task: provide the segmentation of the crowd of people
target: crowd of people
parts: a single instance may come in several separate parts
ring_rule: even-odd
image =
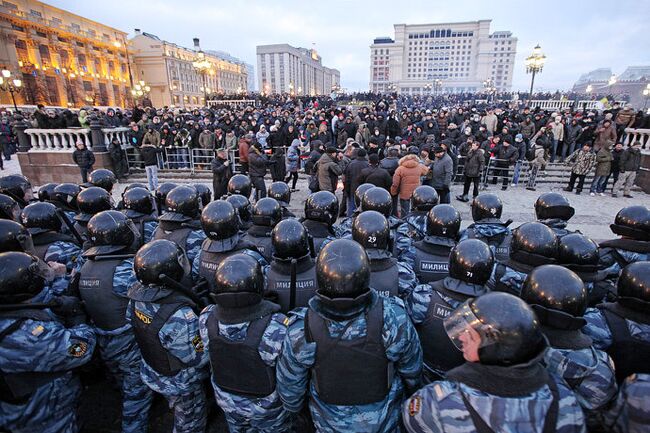
[[[326,140],[323,154],[313,162],[312,192],[306,199],[302,216],[291,212],[291,178],[278,178],[266,188],[254,156],[248,162],[248,174],[226,175],[212,190],[201,184],[131,184],[119,195],[113,190],[118,178],[109,169],[92,170],[84,183],[45,184],[36,191],[24,175],[0,177],[0,429],[14,433],[78,431],[78,405],[84,391],[78,370],[90,364],[104,372],[121,391],[121,431],[148,432],[154,394],[165,398],[173,414],[174,432],[202,432],[221,410],[231,432],[448,432],[452,431],[583,432],[644,432],[650,427],[647,397],[650,387],[650,208],[638,204],[620,209],[611,226],[615,238],[598,244],[570,226],[575,210],[565,196],[555,192],[542,193],[533,205],[537,220],[512,228],[498,195],[483,192],[472,199],[470,224],[462,231],[460,212],[442,201],[449,189],[419,183],[437,167],[420,163],[416,151],[398,159],[396,146],[380,159],[371,140],[342,171],[343,155]],[[345,178],[347,197],[341,203],[333,193],[338,175]],[[450,146],[433,148],[435,159],[447,159]],[[341,131],[355,122],[340,112]],[[252,148],[261,159],[264,147],[258,138]],[[385,167],[387,160],[397,162],[392,178]],[[482,155],[472,165],[485,163]]]

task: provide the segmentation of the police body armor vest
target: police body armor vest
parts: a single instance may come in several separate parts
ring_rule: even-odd
[[[387,359],[382,338],[383,316],[383,301],[380,297],[365,313],[366,325],[366,337],[347,340],[330,336],[326,322],[319,314],[308,308],[305,319],[305,337],[307,342],[316,342],[315,362],[311,369],[312,379],[319,397],[325,404],[340,405],[361,405],[379,402],[385,399],[391,387],[393,378],[393,364]]]
[[[213,287],[215,274],[217,267],[224,259],[241,251],[248,249],[255,250],[255,246],[241,238],[232,250],[220,252],[213,252],[207,251],[202,247],[209,241],[208,237],[204,242],[198,256],[199,258],[199,276],[204,277],[208,282],[211,288]]]
[[[76,243],[72,237],[65,234],[56,232],[48,231],[31,236],[34,245],[35,251],[35,255],[42,260],[45,260],[45,255],[49,247],[55,242],[59,241],[71,243]]]
[[[493,248],[495,261],[500,262],[504,262],[508,260],[510,255],[510,244],[512,237],[512,235],[508,233],[501,233],[491,237],[480,236],[475,230],[473,226],[469,226],[466,231],[468,238],[479,239]]]
[[[508,267],[518,272],[528,274],[534,267],[508,259],[506,264],[499,262],[495,262],[494,274],[495,280],[495,285],[493,290],[508,293],[513,295],[519,297],[521,292],[521,286],[516,287],[503,283],[501,280],[508,270]]]
[[[244,238],[256,247],[258,251],[269,263],[272,261],[273,249],[271,235],[272,227],[259,226],[253,225],[247,232]]]
[[[95,325],[101,329],[108,331],[116,329],[126,324],[126,310],[130,299],[117,295],[113,290],[113,280],[115,269],[124,259],[102,260],[101,256],[96,259],[90,259],[85,262],[80,271],[79,286],[80,297],[84,302],[85,308]]]
[[[442,374],[464,363],[462,352],[456,348],[446,333],[443,322],[455,309],[441,297],[441,293],[452,295],[444,287],[443,279],[429,284],[432,289],[425,321],[415,326],[419,336],[422,347],[425,370],[425,377],[430,381],[443,379]],[[461,295],[453,295],[459,302],[463,302],[468,298]]]
[[[415,273],[419,282],[423,284],[444,279],[449,273],[449,257],[452,246],[441,245],[430,243],[425,240],[414,243],[416,251],[415,262]]]
[[[157,221],[155,217],[151,215],[145,215],[140,217],[135,218],[131,218],[131,222],[132,221],[136,227],[140,235],[140,239],[135,239],[132,247],[136,247],[132,249],[136,251],[138,247],[144,245],[145,233],[145,223]]]
[[[319,253],[323,243],[328,237],[335,237],[335,234],[331,228],[326,224],[321,222],[306,219],[302,221],[302,222],[308,232],[309,236],[311,236],[313,240],[314,249],[316,256]]]
[[[615,372],[618,383],[622,383],[625,378],[633,374],[650,374],[650,341],[646,341],[635,338],[631,336],[625,319],[640,323],[650,325],[650,317],[624,307],[616,303],[601,304],[598,308],[604,316],[612,334],[612,344],[606,351],[611,357],[616,367]]]
[[[207,320],[207,325],[209,340],[209,354],[212,367],[212,376],[215,383],[222,389],[233,394],[260,398],[270,395],[275,389],[276,382],[275,377],[275,368],[269,366],[262,360],[258,349],[264,333],[272,317],[271,313],[259,319],[250,322],[245,339],[241,341],[232,341],[225,338],[219,333],[219,324],[213,310]]]
[[[66,371],[48,372],[33,372],[5,373],[0,369],[0,401],[15,405],[24,404],[28,401],[32,394],[40,387],[66,374]],[[13,323],[0,333],[0,343],[6,337],[19,329],[23,322],[27,320],[32,320],[46,322],[55,320],[43,310],[30,310],[26,309],[22,310],[0,312],[0,319],[12,318],[16,319]]]
[[[276,260],[272,261],[266,277],[267,285],[267,289],[272,292],[277,293],[278,297],[277,303],[281,306],[281,311],[285,313],[297,307],[306,307],[310,298],[314,296],[318,287],[316,276],[315,262],[311,257],[307,256],[297,261],[296,265],[295,284],[294,305],[291,307],[291,289],[292,283],[291,264],[280,262]]]
[[[371,259],[370,263],[371,271],[369,286],[376,291],[381,297],[398,296],[399,292],[399,270],[396,258],[390,257],[392,258],[380,259]]]
[[[142,311],[134,307],[134,317],[131,322],[133,326],[134,334],[144,360],[153,369],[158,373],[166,377],[174,376],[187,366],[182,361],[167,351],[162,345],[159,338],[159,332],[170,317],[178,310],[183,307],[189,307],[194,310],[196,306],[189,298],[177,293],[173,293],[168,296],[155,302],[159,304],[159,308],[153,317]]]
[[[161,221],[153,234],[153,240],[164,239],[174,242],[185,251],[187,247],[187,238],[194,229],[177,223],[172,223],[165,221]]]

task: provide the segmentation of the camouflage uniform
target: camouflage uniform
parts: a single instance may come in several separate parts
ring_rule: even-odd
[[[24,404],[11,404],[0,399],[0,430],[13,432],[72,433],[78,431],[76,409],[81,390],[80,381],[71,370],[90,362],[95,346],[95,336],[91,327],[83,323],[66,329],[51,311],[46,309],[41,311],[52,320],[25,319],[15,330],[4,337],[0,346],[0,368],[4,374],[31,372],[61,372],[60,376],[37,387]],[[4,314],[0,316],[0,332],[5,331],[17,321]],[[33,303],[47,302],[51,300],[49,290],[43,290],[38,296],[32,299]]]
[[[534,267],[525,264],[517,263],[518,270],[510,266],[514,263],[508,262],[508,264],[500,263],[495,263],[492,273],[486,285],[491,290],[502,291],[510,293],[519,297],[524,282],[528,274]]]
[[[402,256],[409,247],[411,243],[411,239],[407,237],[398,235],[399,226],[406,224],[403,221],[392,215],[387,218],[391,232],[391,236],[394,241],[393,252],[392,250],[393,256],[402,261]],[[347,217],[341,220],[339,224],[333,226],[337,238],[343,239],[352,239],[352,226],[355,216]],[[326,245],[325,241],[322,246]]]
[[[310,379],[310,369],[315,365],[316,343],[307,343],[305,339],[305,316],[308,308],[296,309],[289,317],[289,325],[277,369],[277,388],[286,409],[295,413],[301,410],[308,392],[310,396],[309,406],[315,426],[319,432],[393,432],[399,430],[400,406],[404,398],[405,386],[409,389],[416,389],[419,385],[422,366],[422,354],[417,334],[406,313],[401,300],[395,297],[381,298],[373,291],[371,305],[377,302],[383,302],[383,340],[387,358],[394,363],[395,373],[389,392],[383,401],[364,405],[346,406],[326,404],[320,399],[315,387],[315,381]],[[345,314],[353,320],[334,321],[327,318],[327,311],[318,298],[314,297],[310,300],[309,309],[325,318],[330,335],[335,338],[344,330],[343,339],[348,340],[364,337],[366,333],[366,325],[364,315],[360,313],[367,307],[356,308],[353,313]]]
[[[509,239],[512,233],[510,228],[502,223],[473,223],[466,229],[461,232],[459,242],[466,239],[475,238],[482,240],[488,244],[493,253],[496,260],[507,258],[509,254]],[[499,245],[493,245],[496,241]]]
[[[68,274],[70,274],[76,266],[77,260],[81,254],[81,249],[78,245],[71,242],[57,241],[49,245],[44,255],[44,260],[46,263],[51,261],[65,265]]]
[[[397,261],[399,275],[398,280],[398,291],[400,298],[405,299],[415,288],[417,284],[417,280],[415,274],[413,270],[408,264]]]
[[[645,261],[650,260],[650,242],[638,241],[623,239],[618,239],[611,241],[601,242],[599,251],[600,257],[600,268],[603,269],[609,279],[615,283],[622,269],[629,264],[639,261]],[[634,248],[639,251],[632,251],[618,246],[628,243],[641,248]]]
[[[646,374],[635,374],[630,376],[624,381],[622,385],[616,401],[611,411],[612,422],[606,426],[616,433],[647,433],[650,429],[650,409],[648,405],[648,397],[650,394],[650,375]]]
[[[224,412],[231,433],[250,432],[267,433],[291,431],[290,413],[284,409],[277,390],[267,396],[260,398],[248,397],[230,393],[222,389],[211,379],[217,403]],[[286,316],[281,313],[275,313],[272,317],[263,335],[258,351],[263,361],[269,366],[274,367],[280,355],[284,338],[286,334]],[[219,323],[219,334],[232,341],[243,341],[246,337],[249,321],[235,324],[227,324]],[[203,310],[199,319],[199,328],[205,352],[209,354],[209,341],[207,321],[216,306],[210,305]],[[247,368],[243,364],[241,368]],[[212,366],[213,369],[220,366]]]
[[[422,240],[426,235],[427,212],[419,211],[415,211],[410,213],[403,218],[404,223],[399,226],[397,230],[397,238],[404,237],[411,239],[413,242]]]
[[[143,224],[143,245],[147,243],[152,240],[153,236],[154,233],[158,226],[158,222],[156,221],[145,221]]]
[[[592,338],[594,348],[602,350],[607,350],[613,343],[613,338],[607,322],[604,316],[600,310],[595,308],[589,308],[584,316],[587,322],[586,326],[581,330],[587,335]],[[625,319],[631,336],[639,340],[646,342],[650,342],[650,325],[636,322]]]
[[[268,267],[268,263],[264,257],[256,251],[248,249],[238,250],[232,252],[234,253],[239,253],[246,254],[252,257],[259,262],[262,268]],[[200,250],[192,263],[191,273],[192,277],[195,281],[199,278],[199,273],[201,262],[200,257],[201,259]]]
[[[580,233],[580,231],[574,231],[566,229],[568,222],[564,220],[557,218],[540,220],[537,221],[551,228],[558,238],[565,236],[572,233]]]
[[[201,432],[205,430],[207,413],[206,400],[203,384],[208,375],[207,363],[209,359],[201,341],[199,333],[199,319],[196,313],[189,307],[184,306],[175,311],[165,323],[158,334],[162,347],[182,362],[187,367],[180,370],[176,375],[170,376],[161,375],[155,370],[143,359],[140,372],[143,380],[147,386],[167,399],[170,407],[174,409],[174,433],[193,432]],[[135,301],[130,290],[129,295],[132,299],[127,310],[127,320],[134,321],[134,308],[150,317],[154,317],[161,305],[155,301],[164,298],[166,290],[155,286],[147,286],[143,291],[150,301]]]

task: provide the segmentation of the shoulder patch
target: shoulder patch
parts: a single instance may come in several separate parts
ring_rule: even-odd
[[[68,348],[68,352],[71,356],[76,357],[81,357],[85,355],[87,351],[88,348],[87,343],[83,342],[79,342],[72,345]]]
[[[44,331],[44,327],[43,326],[39,324],[32,329],[31,334],[36,337],[41,335]]]
[[[191,341],[195,349],[195,351],[200,353],[203,352],[204,348],[204,346],[200,336],[198,335],[196,335]]]
[[[152,317],[137,309],[134,309],[135,314],[138,319],[145,324],[148,325],[152,323]]]
[[[185,319],[190,320],[192,320],[196,318],[196,316],[193,310],[189,309],[191,310],[186,311],[184,314]]]
[[[412,417],[419,413],[421,409],[421,397],[419,396],[413,396],[409,401],[408,409],[409,411],[409,415]]]

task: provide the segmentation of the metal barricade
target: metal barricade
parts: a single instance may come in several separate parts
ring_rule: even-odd
[[[495,158],[490,158],[485,170],[483,184],[484,188],[487,188],[488,184],[502,184],[505,180],[507,186],[511,181],[514,170],[514,167],[509,165],[509,161]]]
[[[159,168],[176,170],[181,169],[189,170],[193,172],[193,165],[191,155],[191,151],[189,147],[163,147],[163,155],[162,168],[159,164]]]
[[[464,167],[466,159],[466,157],[462,156],[458,156],[457,162],[458,160],[456,171],[452,180],[452,182],[461,183],[464,181]]]
[[[229,160],[231,163],[231,168],[233,173],[241,173],[241,165],[239,159],[238,150],[236,149],[232,149],[228,151]]]
[[[193,173],[200,172],[211,172],[211,163],[215,156],[215,151],[211,149],[195,148],[191,150],[191,157],[192,161]]]
[[[127,161],[128,166],[130,170],[137,169],[144,170],[144,163],[142,160],[139,149],[136,148],[129,145],[125,146],[123,145],[122,147],[126,155]]]

